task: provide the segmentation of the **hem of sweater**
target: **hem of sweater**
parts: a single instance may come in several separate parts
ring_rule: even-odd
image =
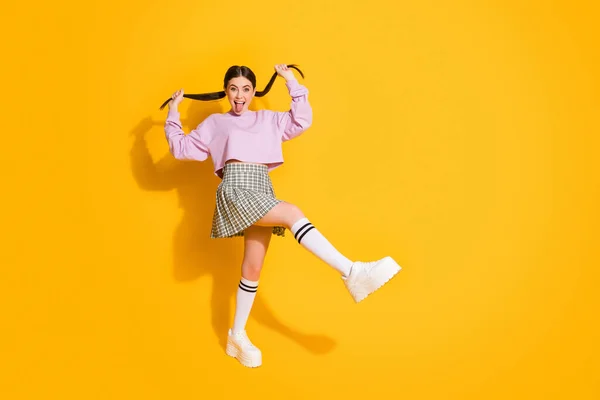
[[[242,163],[246,163],[265,164],[270,172],[284,164],[284,160],[282,159],[267,162],[267,161],[244,160],[235,159]],[[224,167],[226,162],[223,163],[223,164],[215,168],[214,173],[216,176],[222,179],[223,175],[222,171]],[[227,161],[232,160],[228,159]]]

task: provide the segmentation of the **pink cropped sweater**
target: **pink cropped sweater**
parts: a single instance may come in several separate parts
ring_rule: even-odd
[[[290,110],[285,112],[278,112],[269,110],[247,111],[238,116],[232,112],[211,114],[192,131],[186,135],[182,129],[179,112],[174,109],[169,110],[165,125],[165,131],[171,154],[177,159],[186,160],[204,161],[210,156],[213,162],[215,175],[221,178],[224,164],[229,160],[267,164],[269,172],[283,164],[282,143],[298,136],[312,124],[312,109],[308,101],[308,90],[296,80],[288,80],[286,85],[292,99]]]

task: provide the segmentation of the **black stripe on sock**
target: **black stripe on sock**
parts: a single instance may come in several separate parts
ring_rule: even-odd
[[[298,243],[300,244],[302,239],[310,230],[315,229],[315,227],[313,226],[309,227],[298,239]]]
[[[255,289],[259,286],[257,285],[253,286],[246,284],[242,281],[240,281],[240,284],[249,289]]]
[[[240,281],[239,288],[247,292],[252,293],[256,292],[258,287],[259,286],[251,286],[247,285]]]
[[[295,235],[294,235],[297,240],[298,240],[298,236],[305,228],[310,227],[315,227],[311,224],[313,223],[308,222],[296,231]]]

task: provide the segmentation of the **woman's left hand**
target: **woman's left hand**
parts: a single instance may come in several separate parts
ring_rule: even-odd
[[[292,70],[288,68],[286,64],[277,64],[279,65],[275,65],[275,69],[279,76],[283,77],[287,81],[296,79],[294,74]]]

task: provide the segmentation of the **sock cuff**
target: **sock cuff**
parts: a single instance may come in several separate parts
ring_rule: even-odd
[[[290,229],[293,234],[294,234],[304,225],[311,222],[305,217],[298,220],[292,225]]]
[[[303,218],[294,223],[291,229],[292,233],[294,234],[294,238],[300,243],[305,235],[311,230],[316,228],[307,218]]]
[[[239,288],[247,292],[251,293],[255,293],[257,290],[259,281],[251,281],[246,279],[242,277],[239,284]]]

